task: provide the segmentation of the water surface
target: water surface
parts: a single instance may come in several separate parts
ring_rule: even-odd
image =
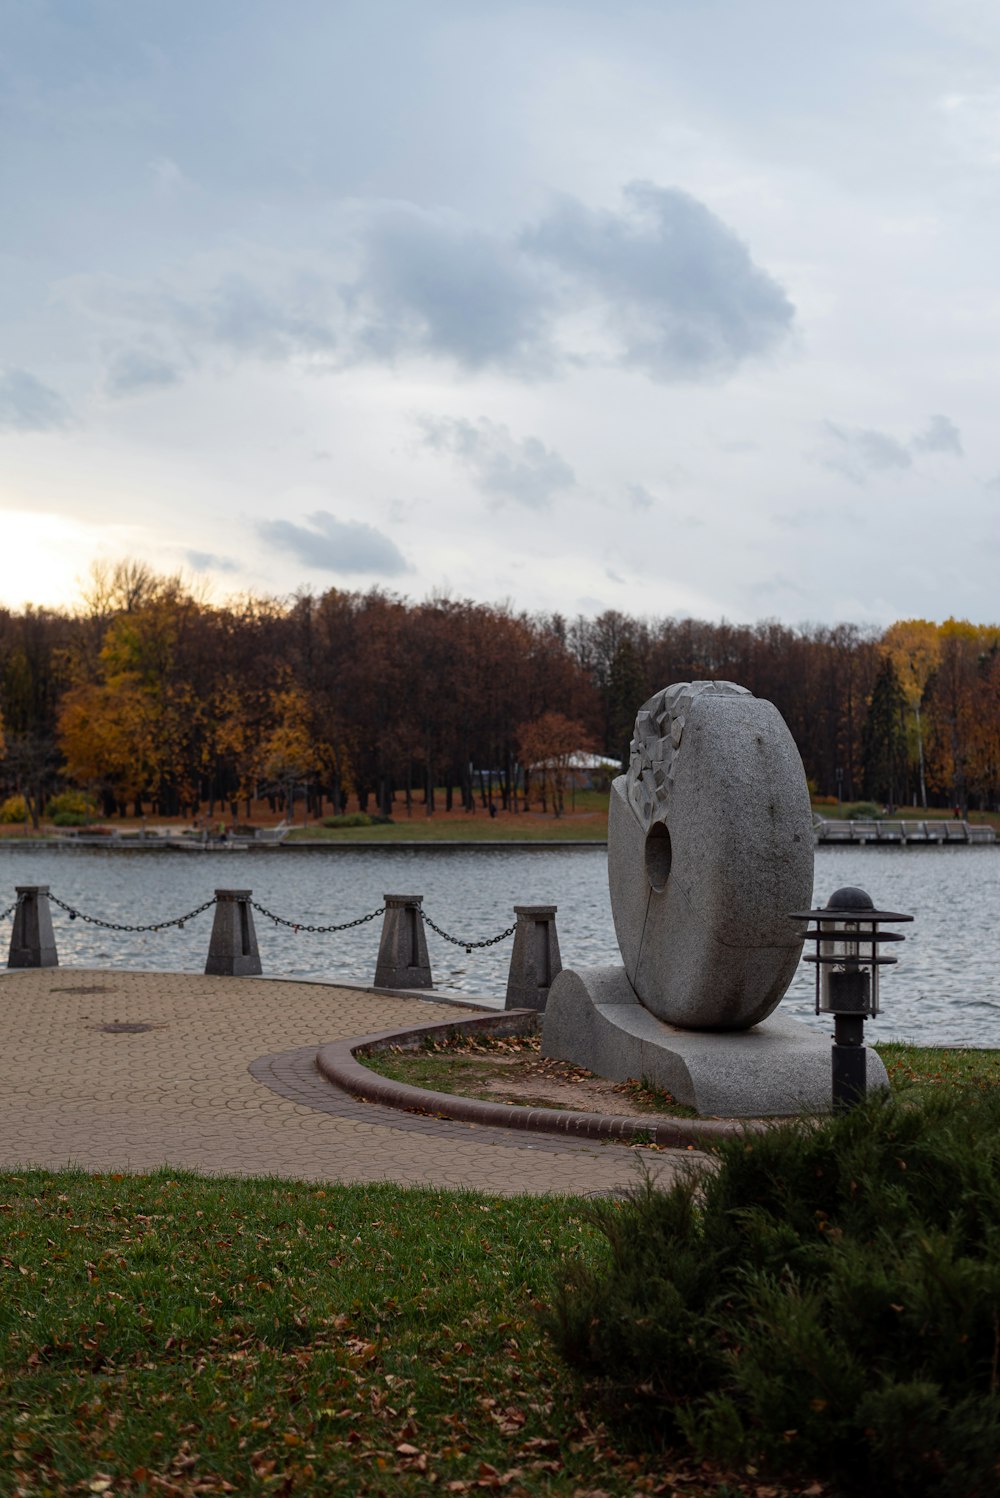
[[[13,900],[15,884],[50,884],[53,893],[86,913],[123,923],[142,924],[180,915],[211,897],[215,887],[251,887],[256,901],[292,921],[319,926],[349,920],[378,908],[385,893],[423,893],[425,909],[440,927],[465,940],[489,938],[514,923],[513,904],[554,903],[564,966],[598,965],[619,962],[611,917],[604,849],[519,850],[365,849],[327,852],[134,852],[40,846],[0,849],[0,909]],[[1000,1048],[1000,981],[996,934],[1000,895],[1000,848],[818,848],[814,902],[823,903],[842,885],[859,884],[883,907],[913,914],[896,968],[886,970],[882,983],[883,1014],[869,1028],[870,1036]],[[211,910],[184,926],[156,934],[110,933],[53,909],[59,959],[65,965],[202,972],[211,928]],[[287,931],[255,915],[263,967],[269,975],[372,982],[382,918],[333,936]],[[469,954],[427,931],[434,981],[443,988],[502,1001],[512,941]],[[801,966],[781,1010],[823,1025],[812,1015],[813,969]]]

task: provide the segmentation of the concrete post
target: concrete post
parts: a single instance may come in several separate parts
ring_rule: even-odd
[[[385,894],[385,912],[374,981],[375,987],[430,989],[433,983],[421,911],[422,895],[397,895]]]
[[[17,886],[16,891],[19,901],[14,917],[8,962],[8,968],[38,968],[59,966],[49,904],[49,885],[41,886]]]
[[[254,976],[262,974],[262,970],[250,902],[253,892],[248,889],[215,889],[216,906],[205,973],[209,975],[238,976]]]
[[[517,919],[506,993],[505,1009],[530,1008],[545,1011],[549,988],[562,968],[555,919],[556,905],[514,906]]]

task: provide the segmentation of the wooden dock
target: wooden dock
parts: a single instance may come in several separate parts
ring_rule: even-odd
[[[850,845],[883,844],[910,845],[996,844],[997,833],[991,826],[971,824],[961,820],[830,820],[817,818],[813,825],[817,845],[839,844]]]

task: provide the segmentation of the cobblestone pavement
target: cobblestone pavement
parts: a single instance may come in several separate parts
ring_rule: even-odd
[[[312,1058],[321,1043],[453,1015],[455,1010],[405,996],[386,996],[319,984],[174,974],[56,969],[4,974],[0,992],[0,1166],[142,1171],[162,1165],[206,1172],[349,1182],[394,1181],[403,1184],[472,1188],[494,1193],[604,1193],[622,1190],[636,1181],[643,1163],[664,1182],[697,1155],[690,1151],[654,1151],[535,1135],[399,1113],[350,1098],[320,1077]]]

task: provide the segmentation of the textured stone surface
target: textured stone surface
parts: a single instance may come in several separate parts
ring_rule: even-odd
[[[517,918],[506,992],[505,1009],[529,1008],[541,1011],[545,1010],[549,988],[562,967],[556,928],[556,905],[517,906],[513,907]]]
[[[697,1032],[663,1023],[642,1007],[622,968],[564,969],[552,987],[543,1022],[542,1054],[569,1060],[612,1080],[648,1079],[703,1116],[766,1117],[829,1110],[831,1101],[831,1042],[827,1027],[818,1019],[815,1028],[794,1019],[772,1017],[750,1030],[733,1033]],[[888,1085],[884,1066],[874,1050],[866,1051],[869,1089]]]
[[[208,956],[205,969],[206,975],[245,977],[259,976],[262,971],[251,905],[252,890],[246,889],[217,889],[215,893],[216,903]]]
[[[759,1023],[776,1007],[795,972],[802,943],[786,913],[809,906],[813,881],[813,847],[808,789],[797,749],[776,707],[730,682],[680,683],[658,693],[638,711],[629,772],[613,782],[609,821],[609,879],[613,918],[627,975],[643,1005],[664,1022],[692,1029],[746,1029]]]
[[[0,1166],[146,1171],[160,1167],[325,1181],[393,1181],[404,1184],[477,1189],[501,1194],[623,1191],[638,1179],[640,1160],[666,1185],[694,1152],[654,1152],[477,1126],[403,1113],[348,1097],[320,1077],[314,1061],[319,1043],[454,1016],[455,1010],[418,998],[374,994],[322,984],[193,975],[51,968],[3,975],[0,1014]],[[108,1024],[146,1026],[141,1032],[107,1033]]]
[[[42,968],[59,966],[49,902],[49,885],[39,886],[16,886],[18,901],[14,917],[8,960],[8,968]]]
[[[375,986],[396,989],[429,989],[434,987],[422,915],[422,895],[385,894],[385,911],[374,980]]]

